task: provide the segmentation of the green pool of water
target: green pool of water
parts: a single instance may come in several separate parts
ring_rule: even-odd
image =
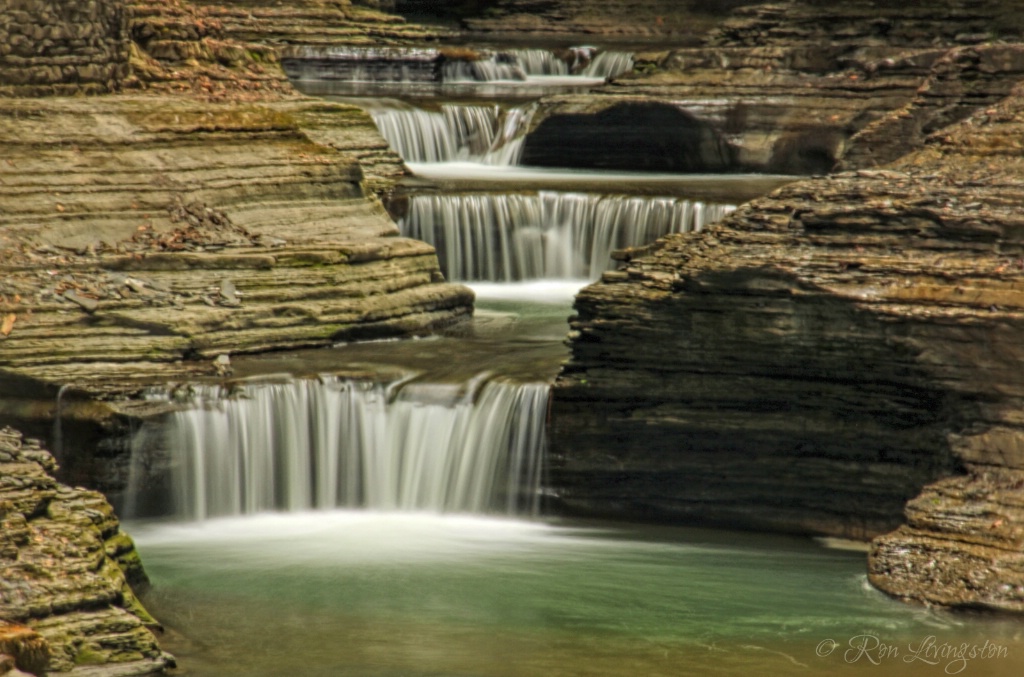
[[[723,532],[410,514],[328,512],[248,517],[186,525],[137,524],[133,528],[154,586],[143,600],[168,628],[163,644],[177,656],[185,674],[198,676],[511,677],[734,675],[1020,675],[1024,666],[1024,623],[950,615],[896,603],[867,586],[863,553],[825,549],[809,541]]]

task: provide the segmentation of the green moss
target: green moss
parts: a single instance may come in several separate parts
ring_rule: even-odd
[[[74,658],[75,665],[79,666],[104,664],[109,662],[109,655],[104,652],[96,650],[92,647],[86,646],[78,650]]]

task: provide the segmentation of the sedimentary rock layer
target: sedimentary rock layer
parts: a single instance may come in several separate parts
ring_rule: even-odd
[[[542,101],[523,151],[523,164],[688,171],[760,171],[799,174],[827,173],[843,158],[847,169],[883,163],[919,146],[925,135],[1005,96],[1021,69],[1019,48],[985,42],[998,35],[1020,36],[1020,21],[1008,20],[1000,2],[946,2],[881,6],[874,2],[824,3],[796,0],[746,7],[706,37],[702,46],[638,54],[636,72],[592,93],[551,97]],[[865,132],[898,109],[903,115]]]
[[[1024,466],[1020,335],[1024,328],[1024,242],[1019,211],[1024,203],[1024,154],[1019,141],[1024,124],[1024,98],[1018,93],[934,138],[929,146],[887,170],[863,170],[790,185],[745,206],[706,233],[668,237],[646,251],[622,253],[626,265],[580,293],[572,326],[572,359],[559,378],[553,399],[552,480],[567,508],[578,512],[624,511],[635,515],[858,537],[875,535],[902,523],[904,502],[938,481],[909,506],[910,524],[880,541],[872,561],[872,582],[897,596],[940,602],[1022,609],[1019,579],[1024,557],[1015,524],[1020,509],[1012,491]],[[985,561],[990,573],[970,573]],[[966,478],[942,484],[943,476]]]
[[[205,17],[220,24],[226,37],[243,42],[255,42],[280,46],[303,45],[361,44],[365,45],[406,44],[410,42],[436,39],[448,32],[408,22],[400,16],[371,7],[358,5],[346,0],[295,0],[285,3],[268,0],[190,0],[190,4],[200,9]]]
[[[129,584],[144,584],[146,579],[130,538],[119,530],[119,523],[107,501],[98,493],[60,485],[51,476],[56,467],[50,454],[8,427],[0,430],[0,654],[12,655],[18,668],[38,675],[101,666],[111,671],[88,674],[146,675],[162,671],[171,659],[161,652],[149,627],[157,626],[136,599]]]
[[[83,92],[93,94],[113,91],[128,74],[129,43],[124,5],[120,0],[96,0],[85,3],[70,3],[59,0],[6,0],[0,16],[0,95],[34,96]]]
[[[697,0],[485,0],[478,2],[446,3],[450,12],[461,20],[468,31],[484,34],[541,36],[551,39],[587,36],[613,40],[634,39],[672,41],[677,44],[692,42],[721,15],[737,7],[757,0],[717,0],[713,2]],[[402,12],[437,12],[437,3],[426,0],[399,0],[395,5],[396,10]]]
[[[0,132],[6,152],[0,167],[0,244],[2,250],[0,369],[54,383],[97,387],[127,375],[165,376],[181,369],[181,360],[211,359],[219,354],[327,344],[345,338],[419,334],[456,321],[470,313],[472,297],[468,289],[443,283],[432,247],[400,237],[380,204],[363,196],[359,166],[329,147],[316,144],[299,131],[296,117],[353,116],[366,126],[365,115],[352,107],[273,105],[214,105],[178,100],[109,98],[92,100],[0,100]]]

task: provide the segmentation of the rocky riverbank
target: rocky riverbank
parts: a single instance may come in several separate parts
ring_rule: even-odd
[[[147,579],[130,538],[119,530],[118,520],[101,494],[60,484],[51,475],[57,468],[50,454],[8,427],[0,430],[0,674],[48,673],[128,676],[160,673],[174,661],[159,649],[151,628],[159,627],[136,599],[131,586],[146,585]]]

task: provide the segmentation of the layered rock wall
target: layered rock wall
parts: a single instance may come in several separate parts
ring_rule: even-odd
[[[594,167],[597,149],[610,151],[603,165],[621,169],[722,171],[749,171],[796,174],[829,173],[843,157],[846,167],[873,166],[919,146],[928,132],[955,121],[1006,95],[1020,66],[1015,48],[988,42],[996,35],[1021,36],[1021,18],[1008,17],[1003,3],[948,0],[940,3],[885,5],[869,1],[831,4],[793,0],[779,3],[761,3],[741,10],[705,38],[703,46],[638,54],[636,70],[591,93],[550,97],[542,101],[523,151],[523,163],[545,166]],[[682,127],[716,140],[713,154],[685,150],[670,142]],[[667,124],[666,107],[688,123]],[[637,129],[647,130],[647,139],[636,143]],[[892,111],[905,111],[898,120]]]
[[[106,665],[107,674],[140,675],[160,673],[172,660],[160,651],[150,627],[157,626],[136,599],[130,584],[143,585],[146,580],[131,539],[119,529],[118,522],[106,500],[98,493],[61,485],[51,477],[56,465],[49,453],[10,428],[0,429],[0,662],[6,653],[19,670],[38,675]]]
[[[35,96],[81,93],[95,94],[115,91],[128,76],[129,46],[126,15],[121,0],[91,0],[87,2],[65,2],[61,0],[7,0],[0,16],[0,95]]]
[[[443,282],[432,247],[402,237],[379,204],[363,196],[359,166],[331,148],[312,143],[296,126],[302,105],[215,105],[166,100],[154,111],[151,99],[119,99],[104,101],[54,101],[42,108],[30,101],[0,101],[0,130],[7,153],[0,174],[6,189],[1,197],[0,240],[4,247],[0,313],[11,319],[0,341],[0,369],[52,383],[99,387],[121,376],[163,377],[186,368],[181,360],[210,359],[220,354],[323,345],[345,338],[395,336],[426,332],[469,315],[472,292]],[[361,124],[366,115],[354,108],[339,106],[336,124],[349,115]]]
[[[896,596],[946,604],[1024,610],[1019,504],[1015,491],[1024,478],[1020,333],[1024,328],[1024,245],[1019,214],[1024,198],[1024,167],[1018,139],[1024,119],[1024,97],[1019,93],[976,115],[891,169],[859,171],[792,185],[747,205],[705,233],[667,237],[646,251],[622,253],[627,265],[580,293],[571,325],[573,354],[554,391],[551,478],[568,510],[593,513],[611,508],[638,516],[866,538],[902,523],[905,500],[910,524],[879,540],[872,558],[872,582]]]

